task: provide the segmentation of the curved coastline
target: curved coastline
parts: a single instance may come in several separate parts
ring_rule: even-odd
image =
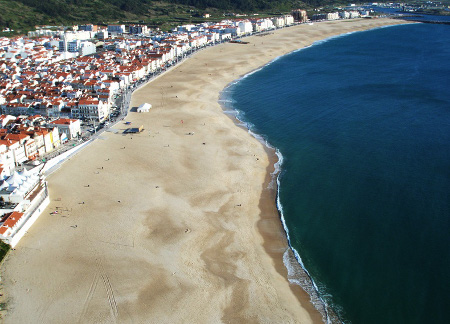
[[[265,319],[277,322],[319,322],[322,318],[309,302],[309,297],[299,286],[290,284],[283,259],[288,244],[276,206],[276,189],[268,189],[276,161],[274,152],[268,152],[238,131],[233,123],[224,121],[224,114],[217,102],[219,91],[242,74],[278,57],[308,45],[318,39],[356,29],[363,30],[403,22],[388,20],[358,20],[346,22],[323,22],[319,32],[313,27],[303,38],[294,32],[310,29],[307,25],[277,31],[276,36],[251,37],[256,49],[251,53],[242,52],[251,49],[251,45],[229,44],[198,53],[162,77],[155,80],[133,94],[132,107],[149,100],[155,105],[150,115],[131,114],[127,119],[144,125],[146,133],[133,137],[107,134],[68,162],[49,179],[52,201],[48,211],[61,205],[67,212],[67,219],[42,215],[2,270],[6,292],[12,297],[11,312],[4,322],[26,322],[34,318],[49,322],[57,322],[62,319],[73,321],[104,321],[112,316],[124,323],[151,318],[155,321],[181,323],[186,317],[196,322],[221,322]],[[221,56],[222,49],[238,58],[229,63],[211,55]],[[206,303],[210,306],[201,313],[195,311]],[[90,183],[90,191],[97,190],[95,195],[87,192],[86,183]],[[201,66],[208,70],[194,77]],[[75,232],[69,225],[75,222],[79,225]],[[114,309],[108,308],[108,301],[114,300]],[[104,283],[107,299],[100,290]],[[216,174],[228,169],[227,176]],[[142,200],[138,194],[149,193]],[[213,72],[224,77],[215,79]],[[252,61],[252,54],[261,56]],[[232,162],[228,156],[237,156]],[[256,153],[261,161],[255,162]]]
[[[284,268],[279,266],[280,255],[275,255],[271,252],[274,238],[266,239],[264,245],[267,253],[271,254],[275,261],[277,270],[292,284],[291,289],[297,296],[303,305],[305,302],[305,292],[307,295],[307,302],[310,301],[312,305],[320,314],[325,323],[334,323],[339,322],[337,315],[329,307],[325,301],[321,298],[316,284],[304,265],[298,251],[292,246],[290,241],[289,230],[285,222],[282,205],[279,198],[280,178],[282,172],[283,156],[279,150],[270,144],[269,140],[264,136],[254,132],[252,129],[252,124],[239,116],[241,112],[233,108],[232,101],[223,98],[224,92],[228,90],[230,87],[238,85],[239,81],[256,72],[262,69],[284,55],[282,55],[271,61],[265,65],[255,70],[232,82],[224,88],[220,95],[220,102],[222,102],[222,108],[226,114],[230,112],[236,112],[230,116],[237,126],[245,129],[264,146],[270,162],[267,168],[267,174],[265,182],[263,186],[264,190],[260,200],[261,218],[258,224],[260,232],[265,236],[271,236],[269,231],[263,226],[264,220],[263,215],[266,213],[278,216],[278,221],[279,225],[272,224],[273,229],[279,228],[283,235],[286,243],[281,258]],[[270,205],[275,205],[275,208],[270,208]],[[294,289],[299,286],[302,289]],[[311,309],[310,313],[315,313]]]
[[[320,295],[317,285],[305,266],[298,251],[292,246],[289,233],[289,229],[286,225],[282,206],[279,195],[280,181],[280,177],[282,173],[283,155],[277,148],[270,144],[269,139],[263,134],[259,134],[254,130],[251,121],[245,119],[245,113],[237,109],[233,106],[233,101],[225,94],[233,87],[238,86],[240,81],[263,69],[284,56],[327,42],[334,39],[365,31],[395,26],[397,24],[388,24],[363,30],[358,30],[346,32],[321,39],[314,42],[309,45],[288,52],[276,57],[265,64],[243,75],[239,78],[229,83],[221,92],[219,96],[219,101],[225,113],[235,122],[238,127],[243,127],[256,139],[264,146],[271,162],[267,170],[267,177],[263,187],[265,191],[260,201],[261,214],[264,214],[264,201],[267,200],[274,202],[276,207],[276,211],[280,220],[287,245],[282,257],[286,272],[283,271],[277,267],[277,270],[285,276],[291,284],[301,287],[302,291],[298,291],[291,286],[292,291],[296,294],[302,304],[305,302],[303,293],[307,293],[309,300],[316,310],[321,314],[322,318],[325,323],[341,323],[342,321],[339,316],[325,300]],[[270,255],[270,240],[265,240],[265,246],[266,250]],[[260,221],[259,229],[263,235],[267,234]],[[401,21],[405,24],[417,23],[415,22]]]
[[[284,235],[287,245],[281,259],[285,268],[280,267],[278,263],[280,256],[272,254],[273,246],[273,238],[265,240],[264,245],[267,253],[271,254],[275,261],[277,270],[288,279],[291,284],[291,289],[303,306],[305,302],[305,293],[307,294],[306,301],[311,303],[315,310],[311,309],[309,311],[313,318],[315,311],[319,311],[324,323],[336,323],[340,322],[339,318],[329,306],[321,297],[317,286],[313,279],[304,265],[300,255],[296,249],[292,246],[290,241],[289,230],[285,222],[283,208],[279,198],[280,178],[282,172],[283,156],[279,150],[270,144],[267,138],[253,131],[251,123],[239,118],[240,111],[234,110],[236,114],[230,115],[238,127],[243,127],[256,139],[264,146],[269,159],[270,163],[267,169],[267,176],[263,186],[264,191],[260,201],[261,219],[258,224],[260,232],[265,236],[271,236],[270,232],[263,225],[264,220],[263,215],[267,212],[270,214],[277,214],[281,226],[280,230]],[[241,78],[229,84],[224,91],[230,86],[237,85],[240,80],[258,71],[284,55],[282,55],[262,67],[250,72]],[[222,104],[225,113],[230,112],[227,104]],[[274,203],[276,208],[272,209],[267,205],[267,201]],[[229,101],[221,99],[222,102],[229,102]],[[273,230],[277,227],[274,223]],[[296,289],[296,286],[302,289]],[[316,317],[316,322],[319,322]]]
[[[308,305],[310,301],[312,306],[308,310],[315,323],[321,323],[320,317],[326,323],[330,323],[330,313],[326,304],[318,294],[318,290],[312,278],[304,266],[298,253],[290,244],[289,231],[285,223],[281,204],[279,200],[279,178],[282,172],[282,168],[283,156],[279,150],[272,146],[266,138],[252,131],[250,124],[244,120],[239,118],[239,111],[235,110],[230,110],[229,104],[221,104],[225,114],[235,111],[235,114],[227,115],[233,120],[237,126],[245,129],[264,146],[270,162],[267,168],[267,173],[259,205],[261,212],[260,219],[258,223],[258,229],[265,238],[264,245],[266,251],[274,260],[275,266],[278,272],[284,276],[291,283],[290,288],[297,297],[302,305]],[[273,243],[279,239],[273,231],[282,233],[282,239],[275,244]],[[233,81],[221,92],[221,96],[228,87],[237,84],[239,81]],[[263,68],[262,67],[247,74],[238,80],[239,80]],[[269,229],[266,223],[274,220],[275,218],[276,222],[271,224]],[[274,253],[274,250],[280,251],[284,249],[284,253]],[[220,99],[220,102],[229,102],[228,100]],[[316,311],[320,312],[320,316],[316,315]]]

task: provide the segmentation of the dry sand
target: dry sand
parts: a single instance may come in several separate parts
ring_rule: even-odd
[[[5,323],[249,323],[258,322],[269,323],[320,322],[322,317],[309,302],[309,297],[297,286],[290,285],[281,259],[288,246],[274,206],[273,192],[266,189],[273,160],[262,145],[223,113],[218,103],[219,92],[231,81],[283,54],[330,36],[400,22],[380,19],[327,22],[284,29],[263,37],[254,36],[246,39],[251,44],[225,44],[203,50],[133,94],[132,107],[147,101],[154,106],[149,113],[139,114],[132,111],[127,118],[134,126],[143,125],[145,129],[141,134],[129,135],[106,133],[76,156],[68,161],[48,178],[51,201],[50,205],[2,265],[2,283],[8,310]],[[56,216],[49,213],[58,208],[64,211]],[[122,131],[126,125],[120,124],[116,128]]]

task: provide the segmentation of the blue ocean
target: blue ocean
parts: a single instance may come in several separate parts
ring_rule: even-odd
[[[279,177],[279,197],[291,244],[314,281],[321,297],[344,323],[449,323],[450,306],[450,25],[410,24],[344,35],[326,40],[280,58],[229,87],[223,93],[238,113],[238,118],[249,126],[252,131],[261,135],[282,154],[283,160]]]

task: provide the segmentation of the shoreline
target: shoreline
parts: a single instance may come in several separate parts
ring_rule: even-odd
[[[342,322],[337,314],[320,296],[316,285],[308,271],[303,265],[297,251],[291,246],[287,227],[284,222],[282,207],[279,201],[279,177],[282,171],[282,154],[278,152],[276,147],[272,146],[266,138],[252,130],[247,121],[239,119],[240,111],[235,109],[231,102],[227,100],[224,94],[228,89],[247,77],[271,64],[275,61],[285,56],[302,50],[320,43],[351,34],[361,32],[398,25],[399,24],[388,24],[364,30],[357,30],[334,35],[315,41],[310,44],[283,54],[256,68],[242,75],[225,86],[219,95],[219,102],[226,116],[233,120],[237,127],[243,128],[263,145],[270,161],[267,171],[260,202],[261,218],[258,224],[259,231],[264,238],[264,247],[266,251],[274,260],[276,270],[289,281],[291,290],[303,306],[310,305],[307,309],[314,323],[338,323]],[[403,24],[418,23],[396,18]],[[282,254],[280,263],[280,249],[286,249]],[[275,230],[282,232],[281,239]],[[273,214],[277,214],[278,218],[274,221]],[[280,163],[279,169],[275,166]],[[288,267],[292,267],[289,271]]]
[[[236,126],[245,130],[262,144],[268,157],[269,161],[263,186],[263,191],[259,202],[260,214],[260,219],[257,225],[260,232],[264,239],[263,247],[268,255],[273,259],[276,270],[289,281],[289,287],[300,303],[307,311],[311,317],[313,323],[329,323],[328,319],[332,318],[332,323],[341,323],[338,317],[333,311],[320,297],[311,277],[305,268],[299,263],[289,242],[288,234],[285,226],[282,212],[279,208],[279,176],[282,171],[282,159],[282,155],[261,136],[253,131],[241,120],[235,115],[230,115],[226,112],[237,111],[223,105],[222,106],[225,115],[233,121]],[[285,265],[287,261],[290,265]],[[291,272],[287,267],[291,267]]]
[[[227,114],[227,112],[237,112],[232,108],[221,105],[225,115],[231,119],[237,127],[245,130],[263,145],[269,160],[269,164],[266,171],[266,177],[263,184],[263,189],[259,203],[260,215],[260,219],[257,223],[258,229],[264,239],[263,246],[266,252],[273,260],[275,269],[290,282],[289,287],[300,303],[307,311],[310,316],[313,323],[326,323],[330,313],[332,318],[337,318],[332,309],[329,308],[319,296],[311,278],[309,274],[298,262],[290,245],[283,218],[282,213],[278,207],[279,187],[278,178],[281,172],[282,160],[281,161],[282,155],[261,136],[250,129],[248,125],[244,125],[245,121],[240,120],[236,114]],[[285,262],[289,262],[292,267],[294,273],[290,274]],[[234,80],[231,84],[224,88],[224,90],[236,82]],[[299,283],[292,283],[291,280],[297,281]],[[255,71],[251,71],[245,76]]]
[[[312,286],[312,280],[308,273],[301,266],[296,259],[288,241],[288,237],[282,221],[282,215],[277,206],[278,196],[278,184],[273,188],[269,188],[270,184],[274,179],[277,180],[281,170],[274,174],[275,169],[273,166],[278,162],[276,153],[276,149],[267,147],[266,151],[269,156],[270,161],[275,163],[268,167],[268,171],[266,180],[264,184],[264,190],[260,200],[261,218],[258,224],[258,228],[264,239],[263,245],[266,251],[274,260],[275,269],[289,281],[289,288],[309,314],[313,323],[327,323],[329,316],[329,311],[327,307],[319,297]],[[290,273],[285,263],[287,260],[293,268],[294,273]],[[295,280],[304,284],[292,283],[291,280]],[[280,252],[284,249],[283,253]],[[306,290],[310,287],[309,291]]]
[[[270,320],[277,322],[321,322],[322,318],[309,301],[309,296],[300,287],[289,283],[283,257],[288,242],[275,204],[276,190],[267,190],[274,164],[274,155],[245,131],[235,125],[218,104],[218,94],[230,82],[278,57],[325,38],[357,29],[364,30],[401,22],[389,20],[358,20],[339,22],[323,22],[312,27],[302,25],[277,31],[275,35],[247,37],[255,45],[223,44],[196,53],[189,59],[133,93],[131,108],[147,100],[155,105],[149,114],[128,114],[127,120],[144,125],[144,133],[131,136],[108,133],[67,162],[49,178],[52,202],[46,212],[57,206],[64,206],[68,213],[58,218],[43,214],[12,255],[8,256],[2,274],[12,309],[4,321],[25,322],[39,314],[40,321],[56,322],[63,318],[69,321],[118,319],[123,323],[151,318],[159,322],[181,322],[184,317],[199,322]],[[309,33],[297,43],[295,31],[310,29]],[[210,306],[201,315],[194,311],[206,303]],[[72,223],[78,224],[78,229],[69,228]],[[85,189],[85,183],[90,183],[90,189]]]

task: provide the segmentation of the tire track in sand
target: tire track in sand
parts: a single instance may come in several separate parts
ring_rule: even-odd
[[[101,279],[104,285],[108,301],[109,308],[114,321],[116,322],[118,315],[118,309],[113,289],[108,275],[106,274],[100,259],[97,259],[96,269],[93,280],[91,284],[83,306],[83,309],[80,315],[78,323],[83,323],[83,320],[87,312],[90,303],[93,297],[98,285],[99,280]]]
[[[94,294],[97,287],[100,276],[100,269],[99,271],[100,266],[100,262],[98,259],[97,262],[96,269],[93,280],[91,284],[87,295],[85,299],[82,311],[79,318],[78,323],[83,323],[83,319],[85,316],[89,305],[91,300],[92,300]]]
[[[111,313],[115,321],[117,318],[118,314],[118,310],[117,305],[111,283],[109,277],[103,272],[101,276],[102,279],[106,290],[108,300],[110,307]]]

